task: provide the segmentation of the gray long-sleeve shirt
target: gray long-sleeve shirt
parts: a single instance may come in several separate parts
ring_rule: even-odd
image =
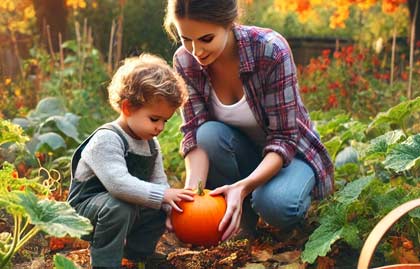
[[[75,178],[83,182],[96,175],[110,194],[114,197],[127,202],[143,206],[157,209],[161,208],[165,190],[169,187],[166,175],[164,172],[162,156],[158,140],[154,138],[156,145],[158,145],[158,153],[153,171],[149,182],[140,179],[131,175],[128,170],[124,155],[124,143],[117,133],[110,130],[101,129],[94,134],[82,152],[80,161],[75,172]],[[128,151],[138,155],[151,156],[149,145],[146,140],[138,140],[131,137],[114,121],[111,124],[118,128],[127,140],[128,144]]]

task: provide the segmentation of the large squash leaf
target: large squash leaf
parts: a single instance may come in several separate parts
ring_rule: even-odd
[[[416,99],[403,102],[391,108],[386,112],[378,113],[374,120],[370,123],[368,127],[368,131],[378,126],[385,124],[395,124],[399,126],[403,123],[408,116],[412,115],[413,112],[420,110],[420,97],[417,97]]]
[[[34,119],[43,120],[51,116],[58,115],[63,115],[66,113],[66,109],[63,101],[60,99],[56,97],[46,97],[39,102],[35,110],[30,112],[28,116],[30,119]]]
[[[30,223],[35,225],[48,234],[58,237],[63,237],[67,235],[74,237],[79,237],[88,233],[92,230],[92,226],[87,218],[78,215],[72,207],[67,202],[59,202],[51,200],[39,200],[38,197],[30,192],[27,192],[18,194],[20,200],[20,204],[25,210],[29,216],[30,220]]]
[[[415,136],[410,136],[407,140],[400,144],[395,146],[389,153],[383,163],[385,168],[395,170],[393,171],[400,172],[408,171],[415,167],[420,169],[420,134],[413,135]]]
[[[325,223],[318,227],[310,236],[308,241],[305,245],[305,249],[302,253],[301,258],[303,262],[307,262],[311,264],[314,263],[318,256],[325,256],[331,249],[332,244],[341,238],[344,230],[343,226],[330,222],[332,223]]]
[[[67,136],[72,138],[79,143],[81,142],[77,128],[69,119],[73,120],[74,121],[74,116],[76,116],[77,115],[71,116],[71,114],[67,113],[66,116],[53,116],[48,118],[44,123],[45,125],[49,122],[54,122],[58,129]]]
[[[367,188],[374,178],[373,176],[368,176],[356,180],[347,184],[342,190],[336,193],[336,197],[337,201],[345,205],[347,205],[357,200],[362,191]]]
[[[369,145],[365,152],[366,156],[366,158],[370,159],[375,158],[379,156],[385,156],[387,152],[389,147],[405,139],[406,137],[403,131],[401,130],[395,130],[393,131],[387,132],[386,134],[382,135],[371,140]]]

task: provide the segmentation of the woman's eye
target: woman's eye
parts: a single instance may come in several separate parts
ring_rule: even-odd
[[[156,122],[160,119],[156,118],[152,118],[151,116],[150,120],[153,122]]]
[[[206,43],[210,43],[213,39],[213,37],[206,37],[202,39],[201,40]]]

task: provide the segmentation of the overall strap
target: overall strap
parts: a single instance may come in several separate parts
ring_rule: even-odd
[[[81,158],[81,153],[92,137],[98,130],[104,129],[109,130],[114,132],[122,139],[124,146],[124,156],[127,156],[128,152],[128,142],[124,136],[119,129],[114,126],[110,123],[107,123],[99,127],[87,138],[77,147],[72,157],[71,162],[71,177],[73,180],[75,173],[79,161]]]
[[[150,150],[150,152],[152,156],[156,155],[158,151],[155,141],[152,139],[154,138],[150,139],[149,138],[148,142]]]

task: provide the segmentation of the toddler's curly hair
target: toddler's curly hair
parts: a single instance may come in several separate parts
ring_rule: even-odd
[[[108,87],[109,101],[114,111],[121,112],[121,102],[126,99],[132,107],[139,108],[147,103],[155,101],[159,97],[164,99],[173,107],[178,108],[184,104],[188,97],[186,86],[184,80],[169,66],[165,60],[155,55],[145,53],[137,57],[133,57],[125,59],[123,65],[119,67]]]

